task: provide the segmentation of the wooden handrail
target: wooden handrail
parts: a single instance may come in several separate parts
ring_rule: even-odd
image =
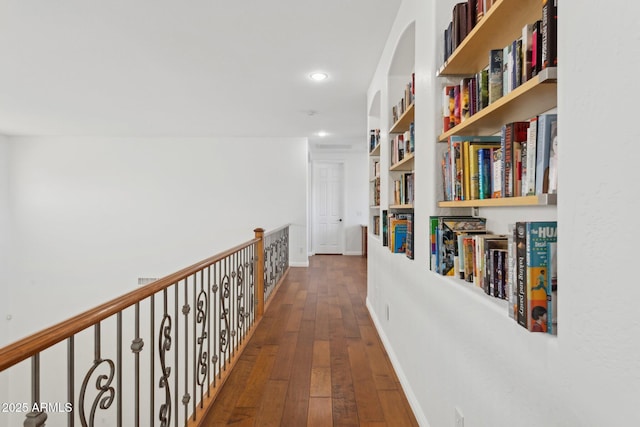
[[[0,372],[38,353],[123,310],[161,291],[191,275],[251,245],[258,243],[261,239],[255,238],[236,246],[149,284],[75,316],[11,344],[0,349]]]

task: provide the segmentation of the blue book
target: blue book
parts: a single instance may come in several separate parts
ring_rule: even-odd
[[[491,198],[491,177],[492,175],[491,168],[493,157],[492,153],[493,149],[491,148],[482,148],[478,150],[478,160],[479,182],[479,199],[487,199]]]

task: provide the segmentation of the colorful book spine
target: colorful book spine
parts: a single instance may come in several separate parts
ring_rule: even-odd
[[[478,164],[479,176],[478,180],[479,184],[479,199],[487,199],[491,198],[491,165],[493,161],[492,156],[493,148],[482,148],[478,150]]]
[[[517,307],[516,318],[519,325],[528,328],[528,307],[526,283],[527,283],[526,256],[526,249],[527,245],[526,236],[526,222],[517,222],[515,226],[515,256],[514,277],[516,288],[516,301]]]
[[[492,198],[498,198],[502,197],[502,183],[503,179],[502,162],[502,148],[497,148],[499,149],[494,149],[492,153],[493,157],[492,174]]]
[[[490,104],[494,102],[503,95],[503,53],[502,49],[493,49],[489,51],[490,58],[489,56],[488,85],[488,103]]]
[[[542,40],[541,65],[543,69],[557,66],[557,0],[542,0],[542,22],[541,26]]]
[[[547,332],[548,324],[548,296],[550,295],[548,283],[548,270],[549,262],[548,243],[557,242],[557,222],[553,221],[535,221],[526,223],[526,263],[527,269],[526,274],[527,304],[528,322],[527,326],[530,332]]]
[[[558,280],[557,273],[557,242],[547,242],[548,261],[547,274],[548,277],[547,282],[547,323],[548,325],[547,332],[553,335],[557,335],[557,328],[558,324],[557,319],[557,284]]]

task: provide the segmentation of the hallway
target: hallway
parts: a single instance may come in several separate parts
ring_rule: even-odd
[[[262,320],[204,422],[203,426],[283,426],[290,427],[313,426],[378,426],[401,427],[418,425],[378,336],[365,304],[366,292],[366,258],[354,256],[319,255],[310,257],[310,268],[291,268],[286,279],[272,301]]]

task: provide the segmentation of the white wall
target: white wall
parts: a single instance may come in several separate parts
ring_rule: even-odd
[[[345,238],[345,255],[362,255],[362,242],[361,225],[367,225],[368,205],[368,164],[363,150],[327,150],[311,149],[310,154],[310,161],[329,161],[342,162],[344,166],[344,184],[345,216],[344,220]],[[363,132],[363,138],[360,145],[366,147],[366,136]]]
[[[250,239],[256,226],[269,230],[291,222],[291,244],[307,248],[307,210],[306,199],[307,165],[307,142],[304,138],[270,139],[177,138],[173,139],[43,138],[9,138],[11,171],[10,204],[14,242],[10,281],[3,281],[2,293],[9,292],[10,307],[2,307],[2,320],[9,313],[13,318],[8,339],[12,341],[135,288],[139,277],[161,277]],[[306,254],[291,247],[291,263],[306,264]],[[0,201],[4,197],[0,177]]]
[[[640,320],[633,303],[640,299],[640,288],[630,273],[639,230],[632,226],[633,203],[639,199],[640,191],[632,175],[640,152],[631,120],[640,86],[631,84],[639,61],[637,41],[640,35],[636,17],[640,11],[640,4],[617,0],[598,10],[560,3],[558,111],[561,117],[560,182],[561,191],[557,211],[522,209],[486,213],[496,228],[517,217],[533,218],[557,216],[560,228],[559,265],[559,336],[529,333],[508,318],[505,305],[467,287],[430,273],[428,267],[428,216],[437,212],[439,189],[435,184],[435,137],[439,132],[438,110],[440,90],[434,75],[441,62],[441,37],[455,2],[423,2],[404,0],[369,91],[369,96],[382,89],[383,102],[398,95],[386,93],[386,75],[395,43],[411,21],[416,20],[416,204],[416,244],[414,261],[392,254],[375,239],[370,239],[368,305],[422,426],[453,427],[456,406],[464,415],[464,427],[590,427],[640,425],[637,403],[640,399]],[[585,31],[585,23],[597,20],[598,31]],[[612,90],[611,70],[624,91]],[[606,69],[599,68],[596,58],[606,58]]]

